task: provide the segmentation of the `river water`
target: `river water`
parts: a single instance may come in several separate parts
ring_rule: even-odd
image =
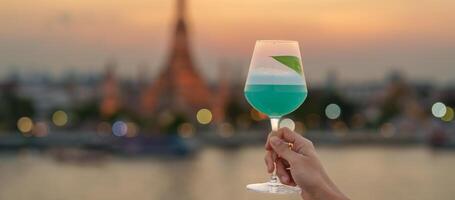
[[[84,200],[88,199],[105,200],[205,200],[236,200],[299,199],[299,196],[278,196],[245,191],[245,184],[266,180],[267,176],[263,162],[263,151],[260,146],[229,150],[214,148],[205,148],[192,158],[131,158],[108,156],[99,161],[81,162],[60,162],[47,153],[29,153],[0,154],[0,200]],[[367,199],[372,200],[397,199],[404,200],[433,199],[455,199],[455,174],[455,152],[447,151],[433,151],[422,146],[404,147],[362,146],[334,147],[323,146],[317,150],[329,174],[339,186],[345,192],[353,199]]]

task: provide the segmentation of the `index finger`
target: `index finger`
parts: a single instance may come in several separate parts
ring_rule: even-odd
[[[307,139],[295,132],[286,127],[282,128],[281,127],[278,131],[272,132],[269,135],[266,144],[265,148],[268,150],[273,150],[269,142],[270,137],[275,136],[276,136],[282,139],[287,142],[291,143],[292,145],[292,150],[302,154],[305,152],[303,151],[307,152],[311,151],[313,149],[313,145],[311,141]]]

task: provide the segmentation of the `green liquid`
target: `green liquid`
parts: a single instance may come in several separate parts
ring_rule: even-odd
[[[253,84],[245,86],[245,94],[246,98],[251,105],[257,110],[271,117],[280,117],[284,115],[288,114],[297,109],[304,101],[307,96],[307,88],[303,85],[257,85]]]

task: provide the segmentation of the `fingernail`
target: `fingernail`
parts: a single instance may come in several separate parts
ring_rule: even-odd
[[[280,140],[276,137],[272,137],[270,140],[270,142],[274,145],[279,145],[280,144]]]

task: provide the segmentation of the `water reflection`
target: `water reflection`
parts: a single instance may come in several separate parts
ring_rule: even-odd
[[[248,192],[243,187],[248,183],[266,180],[267,176],[262,158],[263,152],[262,147],[250,147],[237,150],[227,150],[212,148],[205,149],[193,157],[181,159],[169,158],[123,158],[104,155],[103,161],[83,164],[59,161],[54,154],[31,153],[5,154],[0,155],[0,199],[65,199],[69,200],[92,199],[102,200],[151,199],[225,200],[230,199],[299,199],[298,195],[286,197]],[[341,188],[354,199],[452,199],[451,187],[455,184],[455,176],[451,174],[455,161],[454,152],[434,152],[423,147],[320,147],[319,153],[327,169]]]

